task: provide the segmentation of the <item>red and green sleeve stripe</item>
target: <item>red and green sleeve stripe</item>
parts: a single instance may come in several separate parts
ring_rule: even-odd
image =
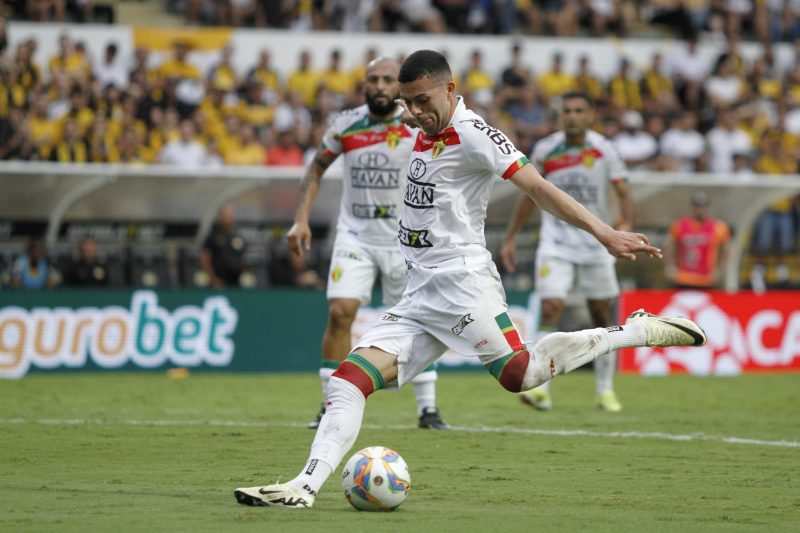
[[[508,179],[516,173],[520,169],[526,164],[530,162],[527,157],[523,156],[510,165],[502,175],[502,179]]]
[[[328,157],[335,157],[339,155],[338,153],[333,151],[329,148],[323,143],[321,143],[319,149],[321,153],[322,154]]]

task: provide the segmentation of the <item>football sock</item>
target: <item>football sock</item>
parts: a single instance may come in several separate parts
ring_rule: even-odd
[[[522,384],[522,390],[533,388],[558,375],[569,372],[609,352],[620,348],[644,346],[646,342],[646,332],[643,325],[634,323],[623,326],[615,326],[607,328],[598,328],[568,333],[558,332],[548,335],[536,344],[532,350],[531,361],[527,366]]]
[[[358,435],[366,402],[366,398],[361,389],[352,383],[337,376],[332,376],[329,382],[325,416],[322,419],[311,447],[309,458],[302,471],[290,483],[297,488],[308,487],[317,493],[321,487],[341,461],[345,453],[350,450]]]
[[[603,328],[594,329],[568,333],[558,332],[549,335],[536,344],[532,350],[531,361],[526,370],[521,390],[527,390],[536,387],[557,375],[569,372],[595,359],[600,355],[607,353],[611,347],[608,332]]]
[[[418,416],[422,415],[424,409],[429,407],[436,408],[436,382],[438,375],[434,368],[430,367],[416,376],[410,381],[412,382],[417,405]]]
[[[616,369],[617,355],[617,351],[612,351],[607,354],[599,357],[594,362],[594,366],[596,377],[596,394],[599,395],[608,390],[613,390],[613,379]]]
[[[536,340],[537,344],[541,340],[548,335],[557,331],[557,327],[545,326],[540,326],[537,332],[536,336]],[[545,393],[549,393],[550,389],[550,381],[548,380],[539,386],[535,388]]]
[[[322,359],[322,365],[319,370],[319,375],[321,383],[323,402],[327,396],[327,387],[331,376],[335,370],[339,363],[335,361]]]
[[[295,489],[304,490],[315,496],[319,489],[330,476],[334,470],[326,463],[316,459],[309,459],[300,475],[293,479],[290,483]]]
[[[612,326],[604,329],[608,332],[608,337],[611,345],[610,350],[617,350],[621,348],[640,347],[645,346],[647,341],[647,336],[645,327],[641,324],[635,322],[622,326]]]
[[[616,370],[617,362],[617,354],[616,350],[621,348],[638,347],[646,345],[646,330],[643,325],[636,322],[622,326],[612,326],[606,329],[611,347],[608,354],[595,360],[596,384],[596,394],[601,394],[608,390],[613,390],[613,378]]]

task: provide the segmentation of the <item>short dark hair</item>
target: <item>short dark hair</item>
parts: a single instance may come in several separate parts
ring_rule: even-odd
[[[594,103],[591,97],[584,91],[575,90],[577,91],[568,91],[562,94],[561,98],[562,102],[571,99],[582,99],[588,103],[590,107],[594,107]]]
[[[696,191],[692,196],[691,201],[692,205],[699,207],[704,207],[710,205],[710,199],[706,193],[702,191]]]
[[[452,73],[446,58],[441,53],[431,50],[418,50],[407,57],[401,66],[398,78],[399,83],[407,83],[412,82],[424,77],[443,77],[452,78]]]

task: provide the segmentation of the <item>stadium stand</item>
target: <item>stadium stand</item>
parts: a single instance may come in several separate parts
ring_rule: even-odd
[[[210,283],[209,277],[203,270],[200,264],[198,251],[195,247],[189,246],[181,248],[179,252],[179,262],[180,286],[188,288],[208,288]]]
[[[414,35],[310,33],[312,40],[298,39],[294,31],[270,30],[267,40],[260,32],[222,28],[159,30],[151,28],[36,25],[14,22],[5,29],[0,70],[0,160],[17,162],[4,164],[3,181],[15,174],[29,176],[25,187],[16,185],[3,218],[17,229],[6,240],[24,237],[19,221],[33,220],[46,226],[51,245],[65,239],[59,232],[67,222],[92,219],[121,224],[143,222],[195,225],[182,234],[162,235],[163,254],[139,253],[138,249],[125,256],[130,284],[143,284],[145,271],[155,275],[158,284],[196,286],[187,238],[201,234],[224,195],[232,195],[250,213],[249,222],[284,227],[291,221],[295,183],[302,170],[276,166],[268,179],[257,179],[271,163],[296,164],[301,153],[309,158],[330,117],[343,108],[361,104],[362,59],[380,53],[397,57],[419,45]],[[736,33],[720,39],[735,13],[683,13],[702,33],[690,32],[685,40],[610,39],[482,36],[439,35],[430,44],[449,53],[461,91],[469,105],[510,135],[524,152],[555,128],[559,93],[572,88],[585,89],[597,100],[597,129],[611,136],[629,134],[624,118],[639,112],[638,128],[656,140],[657,154],[635,164],[640,172],[711,172],[702,183],[739,181],[757,191],[760,177],[781,185],[781,200],[790,207],[796,228],[797,163],[800,157],[800,44],[742,41]],[[546,15],[542,31],[560,35],[622,33],[641,35],[656,29],[648,20],[669,21],[668,10],[675,2],[648,2],[631,12],[632,2],[610,3],[621,8],[617,16],[601,1],[586,3],[593,12],[606,12],[606,29],[580,23],[587,13],[578,13],[578,30],[556,28],[556,17]],[[291,13],[281,13],[277,26],[348,30],[351,2],[298,2]],[[444,21],[485,33],[534,30],[503,27],[500,11],[463,13],[450,10]],[[275,242],[252,247],[272,275],[255,275],[255,287],[280,282],[280,246]],[[754,258],[745,253],[751,227],[731,224],[741,230],[742,266],[764,262],[770,280],[779,269],[770,253]],[[701,150],[699,158],[671,153],[674,141],[692,135]],[[652,206],[659,215],[643,214],[640,222],[654,232],[664,231],[669,213]],[[192,180],[192,199],[181,197],[183,182],[176,177],[197,176],[197,167],[205,180]],[[338,206],[321,204],[318,223],[330,223]],[[391,27],[423,32],[427,24],[403,22]],[[388,19],[386,2],[366,2]],[[324,252],[311,267],[324,274]],[[745,28],[746,36],[760,35],[759,24]],[[269,180],[269,194],[251,192]],[[794,34],[783,30],[769,34],[782,40]],[[53,161],[57,166],[29,166],[31,161]],[[48,178],[32,177],[26,168],[37,168]],[[538,2],[517,2],[514,9],[531,7]],[[791,266],[790,279],[800,281],[796,266]],[[444,7],[444,2],[427,2],[434,11]],[[640,282],[660,282],[656,276],[641,277]],[[733,278],[748,279],[749,272],[736,272]],[[259,197],[260,207],[243,201]],[[151,165],[170,163],[174,170]],[[651,174],[641,179],[644,191]],[[797,18],[788,14],[786,28]],[[107,170],[83,172],[88,166]],[[143,189],[156,189],[137,199]],[[486,26],[469,26],[482,19]],[[796,265],[793,255],[784,261]]]
[[[174,286],[174,278],[171,267],[171,262],[167,255],[168,253],[165,247],[153,244],[135,245],[130,247],[129,252],[130,278],[132,286],[150,288],[170,288]]]

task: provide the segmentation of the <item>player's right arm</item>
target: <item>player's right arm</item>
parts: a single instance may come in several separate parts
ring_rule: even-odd
[[[526,194],[522,194],[519,198],[513,215],[509,221],[502,246],[501,245],[500,254],[504,268],[508,272],[515,272],[516,256],[516,250],[515,237],[529,219],[535,207],[533,200]]]
[[[324,173],[338,155],[330,151],[321,143],[313,160],[306,171],[300,185],[294,222],[287,235],[289,250],[301,256],[310,248],[312,234],[309,223],[310,213],[320,188],[320,183]]]
[[[401,121],[409,127],[416,129],[420,129],[419,123],[411,112],[409,111],[405,101],[400,98],[394,100],[395,104],[402,109],[401,117]]]

